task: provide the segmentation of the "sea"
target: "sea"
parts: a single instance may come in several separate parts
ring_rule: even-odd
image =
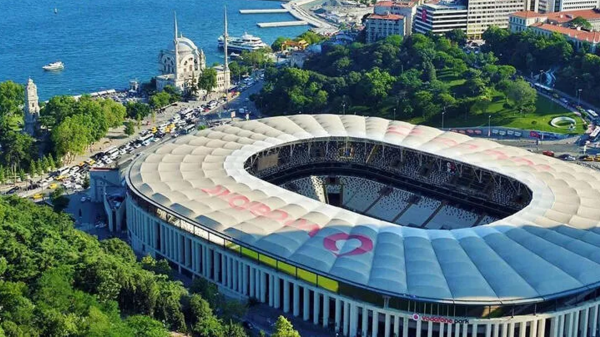
[[[177,14],[179,31],[205,52],[209,66],[216,62],[222,62],[224,54],[217,49],[217,40],[223,31],[223,13],[225,6],[228,14],[229,36],[238,36],[246,32],[260,37],[269,45],[279,36],[294,37],[307,30],[308,26],[277,28],[259,28],[256,24],[260,22],[291,21],[295,20],[290,14],[240,14],[239,9],[280,8],[281,3],[276,1],[244,0],[0,0],[0,81],[11,80],[24,84],[31,77],[38,86],[38,93],[42,101],[56,95],[75,95],[111,89],[125,89],[132,78],[143,82],[158,74],[158,55],[161,49],[167,48],[173,39],[173,15]],[[42,69],[43,65],[60,60],[66,65],[62,72],[47,72]]]

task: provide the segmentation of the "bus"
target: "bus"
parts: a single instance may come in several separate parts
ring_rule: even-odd
[[[119,154],[119,149],[116,147],[112,147],[110,148],[104,152],[105,156],[110,157],[108,158],[115,159]]]
[[[140,136],[138,140],[141,143],[143,143],[150,140],[151,142],[151,140],[154,136],[155,135],[151,133],[149,134],[148,134],[144,136]]]
[[[592,109],[588,109],[587,111],[586,109],[587,114],[593,119],[594,119],[598,118],[598,114],[593,110]]]
[[[186,126],[185,126],[182,131],[182,133],[183,133],[187,134],[191,132],[195,129],[195,125],[194,124],[190,124]]]

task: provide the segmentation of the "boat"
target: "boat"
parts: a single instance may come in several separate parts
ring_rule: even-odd
[[[62,70],[64,69],[64,65],[61,61],[57,61],[44,66],[43,67],[44,70],[49,71],[55,71]]]
[[[54,10],[54,14],[58,14],[58,10],[55,6]]]
[[[240,37],[228,37],[228,52],[234,52],[253,51],[270,47],[262,41],[260,37],[257,37],[247,33],[245,33]],[[218,47],[222,49],[224,46],[224,37],[220,36],[218,40]]]
[[[242,56],[241,55],[234,52],[233,52],[229,54],[230,58],[233,59],[238,59]]]

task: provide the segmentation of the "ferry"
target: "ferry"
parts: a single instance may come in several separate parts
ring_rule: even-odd
[[[247,33],[243,33],[245,34],[240,37],[228,37],[228,52],[236,52],[240,53],[244,51],[253,51],[269,47],[266,43],[263,42],[260,38]],[[218,40],[218,45],[221,50],[224,46],[224,39],[221,35]]]
[[[42,68],[47,71],[55,71],[62,70],[64,69],[64,65],[61,61],[57,61],[44,66]]]

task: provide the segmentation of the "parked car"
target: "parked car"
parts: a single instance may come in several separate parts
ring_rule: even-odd
[[[565,161],[575,161],[576,159],[575,157],[569,154],[562,154],[557,157],[558,158]]]
[[[555,153],[554,152],[549,150],[546,150],[542,152],[542,154],[547,156],[554,157],[555,155]]]

